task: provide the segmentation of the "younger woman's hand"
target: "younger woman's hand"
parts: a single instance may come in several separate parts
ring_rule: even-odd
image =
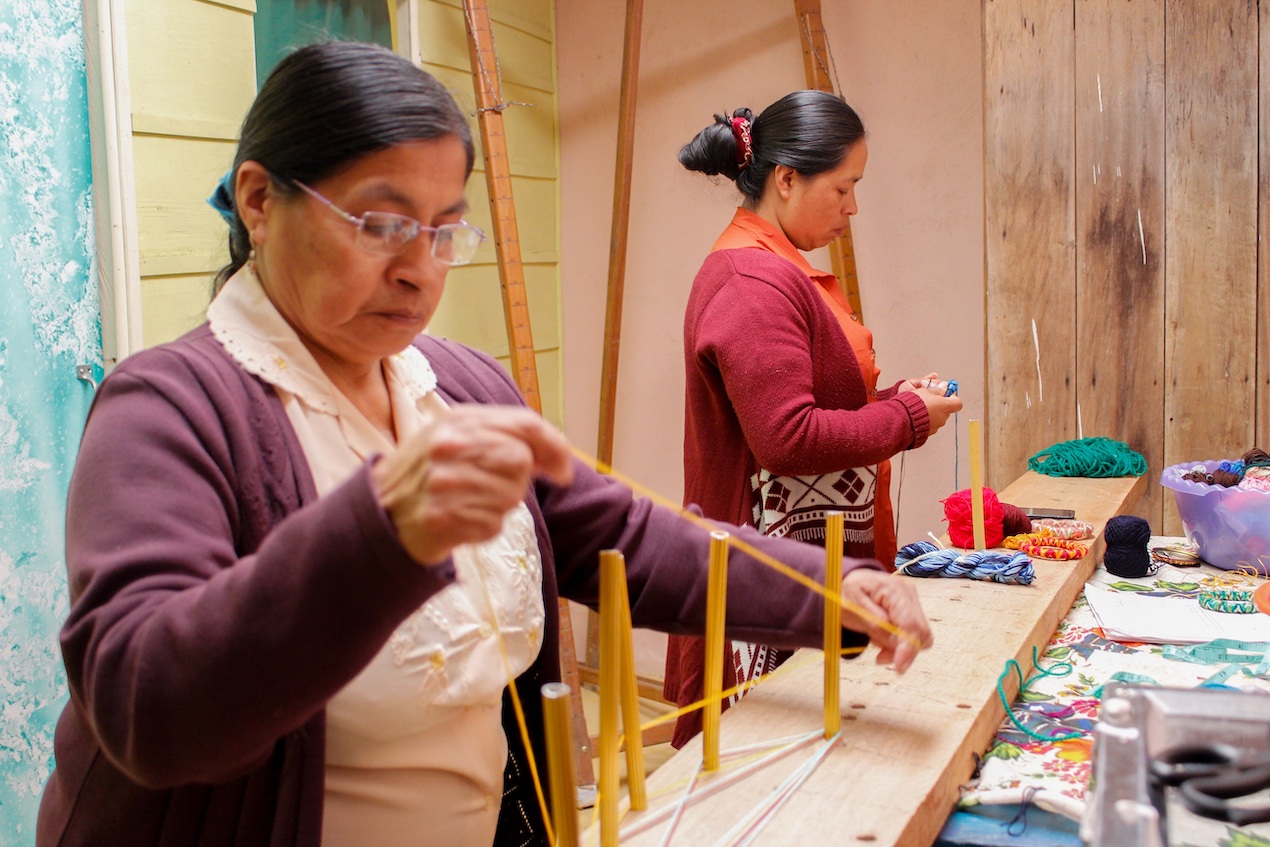
[[[963,408],[963,403],[957,395],[953,395],[945,397],[942,392],[921,388],[914,391],[921,398],[927,408],[929,419],[929,431],[931,436],[946,423],[948,418]]]

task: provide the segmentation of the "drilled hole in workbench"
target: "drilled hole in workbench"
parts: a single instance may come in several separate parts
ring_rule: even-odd
[[[862,703],[852,703],[851,706],[852,709],[862,710],[866,708],[866,705]]]
[[[968,704],[957,704],[956,708],[963,709],[971,709],[972,707]]]
[[[877,840],[876,836],[872,834],[866,834],[857,836],[857,841],[872,842]]]

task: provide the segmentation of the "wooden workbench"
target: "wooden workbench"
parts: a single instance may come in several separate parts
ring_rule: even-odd
[[[986,750],[1004,716],[996,684],[1011,657],[1029,672],[1033,649],[1043,647],[1095,568],[1101,550],[1096,549],[1077,562],[1035,560],[1036,579],[1030,587],[947,578],[914,579],[936,639],[903,677],[875,664],[872,648],[856,661],[843,663],[841,673],[842,741],[762,831],[756,845],[803,845],[817,844],[922,847],[932,844],[975,768],[974,756]],[[797,667],[762,684],[722,716],[722,750],[823,727],[823,664],[807,660],[804,651],[790,660]],[[1130,510],[1146,488],[1146,478],[1085,479],[1048,477],[1029,472],[999,494],[1001,501],[1024,507],[1072,508],[1078,518],[1092,522],[1099,537],[1107,519]],[[799,751],[734,785],[686,808],[670,844],[712,844],[808,757]],[[622,829],[678,799],[701,762],[701,739],[700,735],[649,776],[650,812],[627,814]],[[621,840],[623,847],[661,844],[665,823]],[[1012,700],[1017,692],[1018,677],[1012,674],[1005,680],[1005,694]],[[588,845],[599,843],[593,831],[582,839]],[[713,774],[698,784],[708,786]]]

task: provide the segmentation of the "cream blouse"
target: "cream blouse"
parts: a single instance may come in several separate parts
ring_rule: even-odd
[[[501,535],[487,543],[459,547],[452,554],[459,580],[405,619],[370,664],[327,703],[326,776],[323,847],[491,844],[495,833],[508,747],[501,725],[501,700],[506,682],[530,667],[539,652],[545,618],[540,554],[531,516],[523,504],[506,516]],[[321,496],[338,486],[375,454],[394,451],[396,445],[347,400],[328,378],[269,299],[249,265],[228,281],[207,311],[213,335],[245,369],[273,385],[296,432]],[[430,428],[446,408],[429,362],[417,348],[410,347],[382,362],[399,440]]]

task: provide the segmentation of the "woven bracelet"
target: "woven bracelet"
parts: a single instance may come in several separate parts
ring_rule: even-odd
[[[1049,530],[1051,534],[1064,539],[1071,539],[1092,538],[1094,534],[1092,524],[1086,521],[1070,519],[1046,519],[1033,519],[1032,526],[1034,530],[1042,528]]]
[[[1046,537],[1037,539],[1029,539],[1020,543],[1019,549],[1029,556],[1055,560],[1075,560],[1085,557],[1088,548],[1073,540]]]
[[[1252,599],[1252,592],[1244,590],[1211,590],[1201,592],[1198,596],[1199,605],[1203,608],[1212,611],[1236,614],[1256,613],[1257,609]]]

